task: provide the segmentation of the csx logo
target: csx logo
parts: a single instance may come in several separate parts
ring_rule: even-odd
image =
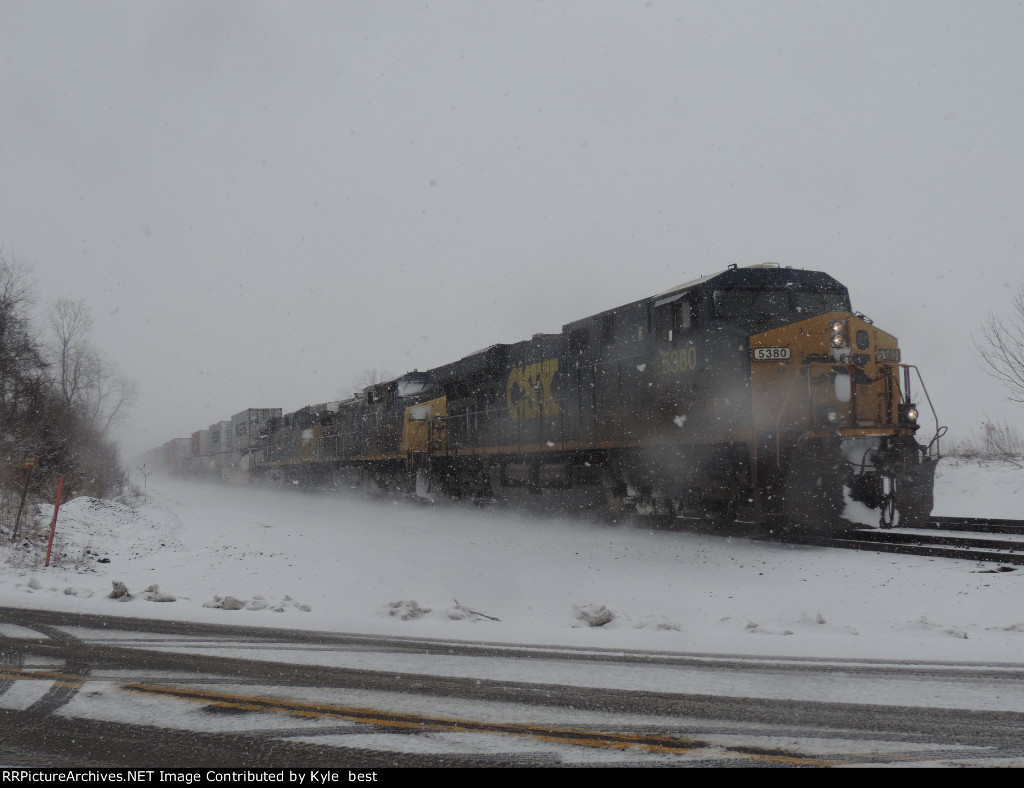
[[[558,370],[558,358],[553,358],[545,361],[514,368],[510,370],[507,382],[507,403],[511,419],[532,419],[542,415],[546,417],[557,416],[560,411],[559,403],[555,402],[551,389],[553,377]]]

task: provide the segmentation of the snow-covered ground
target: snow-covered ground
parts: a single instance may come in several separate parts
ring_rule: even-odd
[[[148,497],[134,505],[79,497],[61,507],[57,529],[58,566],[47,568],[23,547],[0,546],[0,605],[145,617],[372,634],[699,653],[1024,663],[1024,571],[995,571],[1000,565],[815,548],[457,507],[364,500],[356,497],[211,485],[150,476]],[[936,514],[1024,518],[1024,469],[998,464],[959,463],[946,459],[937,473]],[[131,597],[110,598],[114,582],[124,584]],[[52,509],[39,513],[47,526]]]

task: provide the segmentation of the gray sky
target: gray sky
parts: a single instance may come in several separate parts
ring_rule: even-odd
[[[0,0],[0,244],[5,255],[35,266],[42,299],[84,298],[94,310],[96,344],[143,388],[124,439],[127,455],[184,435],[248,407],[297,407],[338,397],[365,368],[384,367],[396,373],[443,364],[493,342],[517,340],[724,267],[769,261],[827,271],[849,286],[855,307],[901,338],[905,361],[920,365],[943,422],[964,436],[986,416],[1024,425],[1024,413],[978,370],[971,341],[989,309],[1008,312],[1014,288],[1023,280],[1024,8],[1020,2],[885,2],[532,0],[261,2],[257,0]]]

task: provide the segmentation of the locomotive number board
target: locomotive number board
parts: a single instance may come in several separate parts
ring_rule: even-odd
[[[785,360],[791,358],[791,352],[789,347],[759,347],[753,349],[753,356],[755,360]]]

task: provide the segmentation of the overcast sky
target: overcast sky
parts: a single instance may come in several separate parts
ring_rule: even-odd
[[[427,369],[492,343],[514,341],[728,266],[772,261],[829,272],[849,286],[854,306],[901,339],[905,361],[920,365],[942,420],[964,435],[986,416],[1024,425],[1024,411],[979,372],[972,343],[989,308],[1008,313],[1014,290],[1024,279],[1020,245],[1024,231],[1024,8],[1020,2],[885,2],[532,0],[261,2],[257,0],[0,0],[0,245],[5,256],[34,266],[41,299],[84,298],[94,311],[96,343],[143,391],[123,440],[128,455],[207,426],[247,407],[296,407],[338,398],[366,368]]]

